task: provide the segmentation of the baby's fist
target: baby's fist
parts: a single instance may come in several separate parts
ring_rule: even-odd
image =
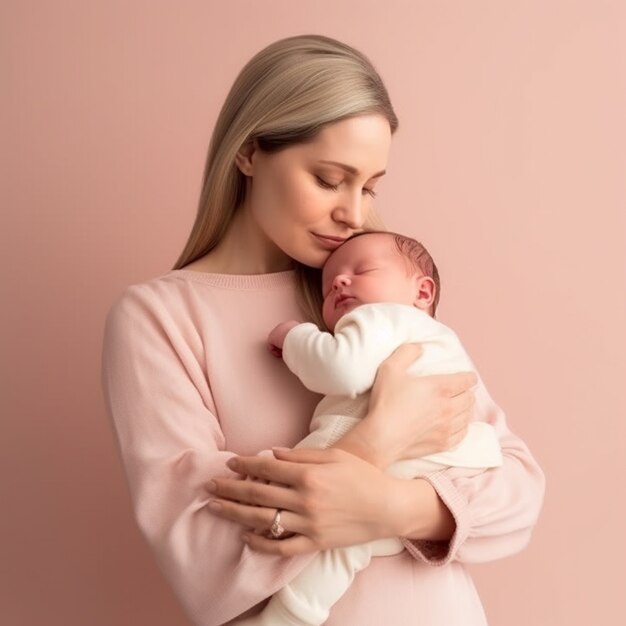
[[[292,320],[291,321],[283,322],[277,325],[268,335],[268,349],[275,357],[280,358],[282,357],[282,350],[285,338],[287,334],[293,327],[297,326],[300,322]]]

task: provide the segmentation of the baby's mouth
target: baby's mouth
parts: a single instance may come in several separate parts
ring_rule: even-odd
[[[349,302],[356,300],[356,298],[347,294],[343,294],[339,296],[338,296],[335,302],[335,306],[336,308]]]

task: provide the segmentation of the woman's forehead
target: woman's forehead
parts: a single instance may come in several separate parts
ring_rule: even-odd
[[[380,115],[374,114],[345,119],[332,123],[321,129],[312,141],[297,145],[304,154],[321,161],[340,163],[346,165],[362,174],[372,176],[384,172],[387,163],[391,137],[388,121]]]

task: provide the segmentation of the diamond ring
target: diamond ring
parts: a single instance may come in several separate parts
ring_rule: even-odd
[[[272,538],[276,539],[280,538],[285,531],[285,528],[281,524],[281,510],[277,509],[271,526],[270,531]]]

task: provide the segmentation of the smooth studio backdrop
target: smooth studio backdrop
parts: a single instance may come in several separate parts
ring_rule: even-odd
[[[444,280],[440,318],[458,330],[496,401],[506,409],[512,429],[526,440],[547,474],[546,504],[529,548],[513,558],[471,567],[492,626],[613,625],[623,620],[623,492],[625,427],[624,376],[626,265],[626,3],[618,0],[328,1],[301,3],[292,1],[4,0],[0,6],[0,118],[2,403],[0,623],[15,626],[180,626],[189,625],[135,526],[120,463],[100,391],[100,356],[103,322],[109,306],[127,285],[168,272],[181,250],[194,218],[206,148],[217,112],[237,72],[256,51],[277,38],[310,32],[338,37],[366,52],[385,79],[401,122],[378,203],[389,227],[417,236],[430,246]]]

